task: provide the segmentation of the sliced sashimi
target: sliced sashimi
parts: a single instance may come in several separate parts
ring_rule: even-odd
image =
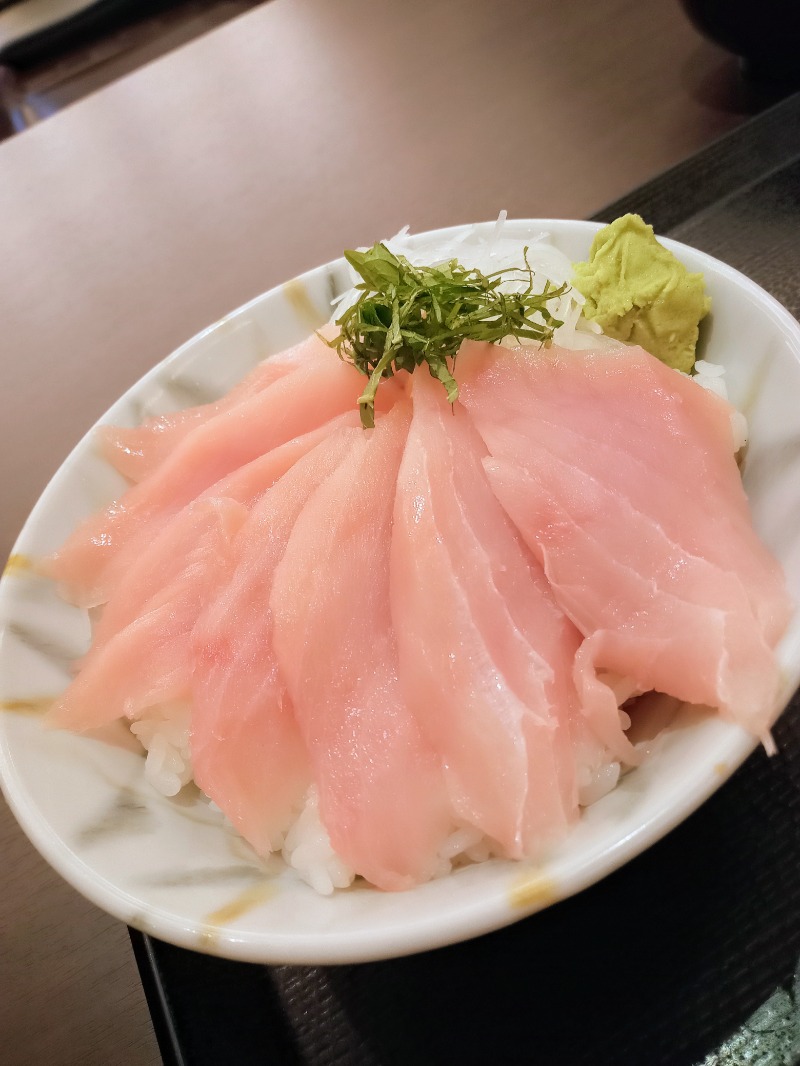
[[[118,552],[155,517],[174,513],[232,471],[294,437],[323,424],[337,414],[354,408],[363,387],[363,377],[350,365],[343,362],[317,337],[316,343],[326,348],[328,358],[310,361],[295,372],[279,379],[269,388],[250,397],[194,429],[156,471],[102,511],[86,520],[42,567],[45,573],[61,583],[65,594],[78,605],[91,606],[107,601],[110,586],[109,571]]]
[[[518,437],[521,424],[527,439],[538,441],[566,462],[602,479],[604,471],[613,470],[620,483],[632,483],[646,497],[647,509],[670,536],[723,569],[739,575],[767,643],[775,644],[789,619],[783,570],[755,532],[738,465],[732,461],[734,445],[730,404],[636,348],[586,353],[586,362],[580,362],[570,350],[553,348],[539,352],[527,348],[497,358],[497,348],[489,345],[463,345],[460,365],[467,376],[462,393],[465,404],[487,409],[490,395],[506,404],[507,417],[495,421],[491,431],[499,449],[504,439]],[[634,396],[629,394],[632,359],[639,382]],[[536,374],[536,397],[530,397],[530,373]],[[602,409],[598,408],[598,383],[602,374]],[[654,432],[654,419],[660,419],[661,433]],[[564,374],[576,387],[564,387]]]
[[[275,650],[312,762],[322,818],[335,851],[359,873],[384,890],[401,890],[430,878],[438,867],[438,852],[451,827],[452,816],[438,759],[424,738],[402,695],[389,604],[389,555],[394,488],[410,415],[409,403],[401,401],[387,414],[380,415],[372,432],[358,436],[340,467],[319,487],[300,514],[275,575],[271,598]]]
[[[159,466],[192,430],[251,396],[266,389],[283,376],[297,369],[305,362],[321,358],[320,347],[313,336],[284,352],[262,361],[226,394],[217,400],[153,417],[134,427],[99,426],[96,434],[99,451],[119,472],[133,482],[141,481]]]
[[[639,690],[655,689],[691,702],[708,704],[758,735],[765,736],[776,709],[778,674],[771,648],[787,621],[789,605],[778,566],[753,533],[733,451],[728,404],[639,349],[628,348],[612,353],[522,349],[466,352],[460,366],[468,368],[460,396],[492,454],[484,463],[497,496],[544,567],[558,602],[587,639],[576,657],[576,678],[585,712],[601,740],[631,762],[633,754],[619,727],[616,698],[597,672],[606,671],[634,680]],[[665,478],[679,468],[681,488],[666,492]]]
[[[206,499],[229,499],[241,504],[249,511],[260,497],[308,453],[340,428],[359,424],[358,412],[352,411],[336,417],[324,425],[286,443],[232,472],[175,514],[155,518],[121,550],[114,561],[113,572],[119,576],[110,585],[110,594],[93,629],[93,650],[98,649],[125,626],[133,622],[149,599],[174,579],[184,565],[184,557],[191,550],[196,528],[196,502]]]
[[[121,717],[135,718],[148,708],[189,699],[190,690],[190,636],[201,610],[232,571],[234,556],[232,544],[248,513],[241,504],[225,499],[199,501],[192,506],[190,518],[183,528],[183,553],[169,580],[139,608],[133,620],[101,646],[93,646],[82,662],[80,672],[49,711],[49,723],[55,726],[83,731],[101,726]]]
[[[192,764],[196,783],[217,804],[240,833],[262,855],[280,847],[283,835],[311,780],[311,767],[307,751],[279,670],[272,642],[272,618],[269,602],[275,568],[282,556],[299,511],[321,482],[335,470],[362,430],[354,428],[340,428],[307,454],[259,500],[236,538],[236,566],[227,585],[200,616],[192,637],[193,659],[191,737]]]
[[[687,701],[712,706],[760,735],[767,727],[766,720],[755,718],[753,712],[769,713],[776,694],[777,676],[772,653],[764,642],[738,579],[681,550],[636,516],[611,493],[596,501],[591,513],[587,513],[585,496],[579,503],[565,496],[562,477],[573,484],[583,479],[578,471],[561,467],[552,456],[545,456],[534,476],[510,463],[489,459],[485,465],[498,496],[514,519],[537,531],[536,539],[545,570],[561,606],[587,637],[576,658],[576,678],[584,708],[602,740],[631,762],[629,750],[620,741],[616,696],[596,675],[601,669],[632,679],[638,692],[654,689]]]
[[[391,556],[391,599],[403,690],[425,734],[442,761],[451,799],[459,817],[496,841],[502,854],[516,858],[538,854],[545,843],[562,832],[578,813],[570,718],[575,717],[577,698],[571,678],[572,662],[581,637],[553,601],[539,565],[527,550],[492,493],[481,464],[486,449],[462,409],[450,410],[441,387],[426,375],[416,375],[413,390],[414,414],[398,478]]]

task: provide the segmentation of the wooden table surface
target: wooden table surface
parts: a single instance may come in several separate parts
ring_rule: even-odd
[[[476,0],[337,0],[272,0],[0,144],[0,556],[5,556],[34,501],[69,449],[118,395],[183,340],[255,294],[352,246],[369,243],[409,222],[414,230],[494,217],[501,208],[525,217],[583,217],[686,156],[744,119],[753,99],[735,87],[733,61],[701,40],[676,5],[658,0],[595,0],[481,3]],[[156,1063],[158,1055],[124,927],[83,901],[40,860],[0,802],[0,1059],[9,1066],[32,1063]]]

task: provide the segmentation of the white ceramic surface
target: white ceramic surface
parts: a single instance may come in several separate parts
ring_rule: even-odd
[[[449,943],[503,926],[587,887],[644,849],[695,810],[749,754],[755,742],[737,728],[684,709],[663,737],[650,761],[625,777],[616,790],[589,809],[571,834],[543,865],[491,861],[401,894],[380,893],[360,883],[330,898],[319,897],[276,858],[264,866],[191,789],[172,801],[152,792],[144,781],[142,756],[121,723],[108,732],[111,743],[44,729],[41,713],[69,679],[68,663],[87,648],[89,631],[86,615],[59,600],[51,583],[34,575],[29,562],[57,548],[80,519],[113,498],[125,484],[94,452],[90,433],[73,451],[45,491],[20,536],[0,585],[0,773],[7,800],[33,843],[64,878],[96,904],[135,927],[182,946],[248,961],[307,963],[353,962],[405,954]],[[796,414],[800,388],[800,326],[774,299],[733,269],[691,248],[664,240],[690,269],[704,272],[714,311],[705,328],[705,357],[725,364],[731,398],[748,415],[751,439],[743,474],[758,531],[783,563],[795,602],[800,602],[800,433]],[[263,295],[195,337],[144,378],[107,413],[103,422],[134,425],[147,415],[210,399],[224,391],[258,360],[293,343],[329,317],[330,299],[347,283],[341,260]],[[573,261],[585,257],[597,226],[587,222],[546,220],[508,223],[508,233],[525,237],[545,229]],[[800,614],[796,613],[778,651],[784,674],[784,704],[800,682]]]

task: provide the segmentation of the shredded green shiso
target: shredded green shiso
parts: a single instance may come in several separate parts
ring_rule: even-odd
[[[527,261],[527,247],[523,254],[525,267],[510,267],[486,275],[479,270],[462,266],[455,258],[438,266],[413,266],[405,256],[393,254],[385,244],[379,242],[366,251],[346,250],[344,256],[361,279],[359,297],[335,322],[341,332],[327,343],[370,379],[358,401],[364,428],[374,426],[374,402],[381,380],[403,370],[411,372],[426,362],[431,375],[443,384],[450,404],[457,400],[458,386],[454,376],[455,358],[463,339],[496,343],[506,337],[548,344],[560,322],[548,311],[548,302],[565,294],[570,286],[555,287],[548,280],[541,292],[534,292],[534,273]],[[526,282],[522,292],[503,292],[500,287],[509,273]]]

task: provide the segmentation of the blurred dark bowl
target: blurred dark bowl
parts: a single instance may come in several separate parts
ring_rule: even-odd
[[[762,80],[800,82],[800,0],[759,0],[755,3],[738,0],[680,0],[681,5],[696,28],[706,37],[744,60],[749,74]]]

